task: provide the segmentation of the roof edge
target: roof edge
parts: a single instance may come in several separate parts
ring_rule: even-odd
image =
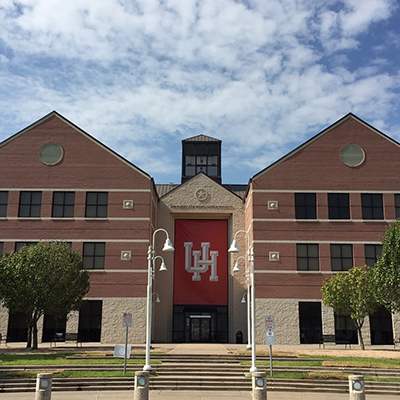
[[[92,141],[113,155],[121,161],[141,174],[147,178],[152,180],[152,177],[146,172],[119,154],[103,143],[63,116],[59,113],[54,110],[49,113],[11,136],[0,143],[0,148],[37,126],[54,116],[55,116]]]

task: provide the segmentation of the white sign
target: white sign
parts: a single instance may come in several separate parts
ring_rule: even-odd
[[[132,325],[132,314],[130,313],[123,313],[123,326],[126,327],[131,327]]]
[[[271,331],[267,332],[266,333],[266,345],[275,345],[275,333]]]
[[[265,319],[266,323],[265,328],[266,326],[266,330],[274,330],[275,325],[274,321],[274,317],[272,316],[266,316]]]
[[[114,357],[121,358],[125,358],[125,346],[123,345],[115,345],[114,353]],[[130,358],[131,348],[131,346],[127,346],[127,354],[126,358]]]

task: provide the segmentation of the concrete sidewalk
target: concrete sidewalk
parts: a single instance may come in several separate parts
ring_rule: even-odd
[[[251,392],[239,391],[228,391],[224,392],[208,391],[150,391],[149,400],[171,400],[175,399],[180,400],[248,400],[252,399]],[[134,392],[133,391],[96,391],[52,392],[52,400],[133,400]],[[326,394],[322,393],[276,392],[267,392],[267,400],[349,400],[349,394],[338,394],[332,393]],[[0,393],[0,400],[35,400],[35,393]],[[366,395],[366,400],[398,400],[399,396]]]

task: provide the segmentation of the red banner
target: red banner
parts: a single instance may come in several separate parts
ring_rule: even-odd
[[[227,227],[227,220],[176,220],[175,227],[175,266],[174,289],[174,304],[179,305],[227,305],[227,264],[228,260]]]

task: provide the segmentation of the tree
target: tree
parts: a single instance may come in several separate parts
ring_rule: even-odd
[[[396,312],[400,311],[400,218],[388,226],[382,239],[382,256],[378,258],[376,265],[377,275],[377,297],[380,303],[392,312]]]
[[[327,306],[332,307],[335,313],[351,317],[356,327],[361,348],[365,350],[361,329],[364,323],[365,317],[374,313],[379,308],[379,304],[376,299],[375,294],[376,283],[375,278],[375,269],[365,265],[365,266],[352,268],[347,272],[336,274],[324,280],[323,285],[321,289],[322,293],[323,303]]]
[[[83,263],[81,255],[77,251],[72,251],[66,242],[57,242],[45,243],[41,242],[34,246],[23,246],[18,252],[4,253],[0,260],[0,304],[7,308],[10,313],[19,312],[25,314],[28,328],[28,335],[27,346],[36,349],[38,345],[37,330],[37,323],[40,317],[45,314],[55,317],[66,317],[70,311],[77,310],[81,307],[83,297],[89,291],[89,276],[87,271],[83,270]]]

